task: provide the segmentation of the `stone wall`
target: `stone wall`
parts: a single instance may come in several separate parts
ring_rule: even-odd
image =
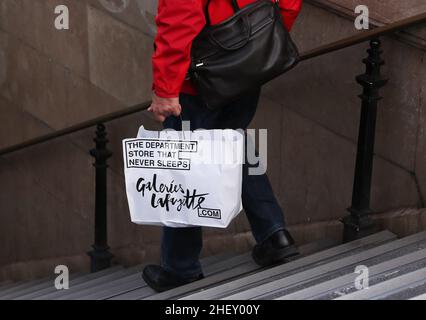
[[[0,0],[0,148],[16,143],[145,101],[150,98],[152,40],[140,15],[138,1],[123,1],[130,6],[120,11],[120,1],[102,0]],[[278,198],[299,243],[329,238],[340,241],[341,225],[336,221],[345,215],[351,196],[360,102],[357,96],[361,90],[353,78],[364,71],[360,60],[366,55],[367,43],[306,62],[287,74],[265,86],[258,113],[252,127],[268,129],[268,171]],[[54,265],[66,263],[74,271],[87,270],[89,261],[85,253],[93,242],[94,190],[93,160],[88,152],[92,146],[95,127],[57,140],[0,158],[0,279],[31,278],[52,272]],[[425,97],[426,80],[424,71],[426,66],[424,49],[409,45],[400,38],[385,37],[383,43],[386,65],[382,73],[391,80],[384,90],[379,109],[372,206],[375,211],[382,212],[405,207],[423,207],[426,194]],[[115,263],[134,264],[158,259],[160,235],[159,228],[136,226],[130,223],[124,191],[121,151],[121,139],[135,135],[141,123],[151,129],[160,128],[147,113],[141,113],[109,123],[107,127],[113,156],[110,161],[108,188],[109,243],[115,256]],[[314,5],[306,3],[293,32],[295,39],[302,51],[355,33],[352,21],[328,11],[331,1],[311,1]],[[241,214],[227,231],[206,229],[204,255],[225,251],[240,252],[247,250],[253,242],[245,216]],[[70,10],[70,30],[57,31],[53,26],[55,5],[66,4]],[[353,1],[333,0],[343,9],[350,10]],[[426,28],[414,28],[411,33],[421,41]],[[413,1],[409,9],[422,10],[422,1]],[[397,232],[414,232],[412,222],[409,228]],[[392,226],[383,222],[381,227]]]

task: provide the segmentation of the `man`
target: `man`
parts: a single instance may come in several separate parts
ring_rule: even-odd
[[[260,95],[260,88],[255,89],[240,99],[221,109],[213,111],[205,107],[188,79],[185,79],[190,63],[190,54],[192,42],[206,24],[206,15],[207,0],[159,0],[158,14],[156,19],[158,34],[155,40],[155,52],[152,59],[154,76],[153,85],[153,101],[149,109],[157,120],[164,123],[164,127],[181,131],[181,120],[190,121],[192,131],[198,128],[211,129],[246,129],[254,116]],[[292,237],[286,229],[282,211],[275,198],[266,174],[256,176],[248,174],[248,165],[244,165],[243,175],[242,198],[244,208],[251,226],[253,235],[257,243],[252,252],[253,258],[260,266],[269,266],[298,253]],[[202,231],[201,227],[189,228],[172,228],[164,227],[161,251],[162,265],[148,265],[143,272],[143,277],[149,286],[160,292],[201,279],[203,275],[199,259],[202,246]],[[212,24],[218,23],[233,15],[232,0],[211,0],[208,12]],[[286,28],[290,30],[301,8],[301,0],[281,0],[279,4],[281,9]],[[240,8],[257,0],[237,0]]]

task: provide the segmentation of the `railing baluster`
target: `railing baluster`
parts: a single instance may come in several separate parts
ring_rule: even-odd
[[[96,180],[95,219],[95,242],[93,246],[93,250],[88,253],[91,258],[91,272],[96,272],[110,267],[113,255],[109,251],[109,247],[107,243],[107,167],[108,169],[107,160],[112,154],[106,147],[108,142],[105,124],[101,123],[97,125],[96,137],[94,140],[96,144],[96,148],[91,150],[90,153],[95,159],[94,167],[96,168]]]
[[[370,41],[370,47],[367,51],[369,56],[362,61],[366,66],[366,72],[356,78],[357,82],[363,87],[363,92],[360,96],[362,103],[357,152],[352,201],[352,205],[348,210],[351,214],[343,219],[344,227],[344,241],[350,241],[367,235],[375,231],[375,225],[369,214],[373,213],[370,207],[371,183],[372,177],[376,122],[377,108],[378,102],[381,98],[379,94],[379,89],[385,85],[387,80],[383,79],[380,72],[381,67],[384,63],[380,56],[382,52],[380,48],[381,44],[377,38]]]

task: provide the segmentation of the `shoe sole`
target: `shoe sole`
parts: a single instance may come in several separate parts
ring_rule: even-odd
[[[142,277],[145,282],[146,282],[148,286],[154,290],[159,293],[170,290],[176,288],[176,286],[162,287],[157,286],[155,283],[150,280],[151,279],[144,274],[146,273],[142,273]]]
[[[153,282],[151,280],[143,271],[142,273],[142,278],[147,284],[150,287],[154,290],[159,293],[177,288],[190,283],[193,282],[193,281],[183,282],[180,284],[172,285],[164,287],[160,287]],[[202,275],[198,277],[200,278],[194,281],[200,280],[204,278],[204,276]]]
[[[264,259],[261,259],[257,258],[254,254],[254,250],[252,253],[252,257],[255,262],[260,266],[265,267],[273,265],[280,262],[284,262],[284,260],[294,256],[299,255],[299,251],[298,251],[296,246],[292,245],[278,250],[274,252],[273,257],[268,257]]]

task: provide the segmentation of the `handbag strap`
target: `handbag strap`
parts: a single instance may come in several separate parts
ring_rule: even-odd
[[[211,24],[211,21],[209,12],[209,8],[211,1],[212,0],[207,0],[207,2],[205,10],[206,21],[208,26],[212,25]],[[239,11],[240,9],[239,5],[237,0],[231,0],[232,6],[234,10],[235,13]]]
[[[232,5],[235,13],[236,12],[240,10],[240,8],[237,0],[230,0],[232,1]]]

